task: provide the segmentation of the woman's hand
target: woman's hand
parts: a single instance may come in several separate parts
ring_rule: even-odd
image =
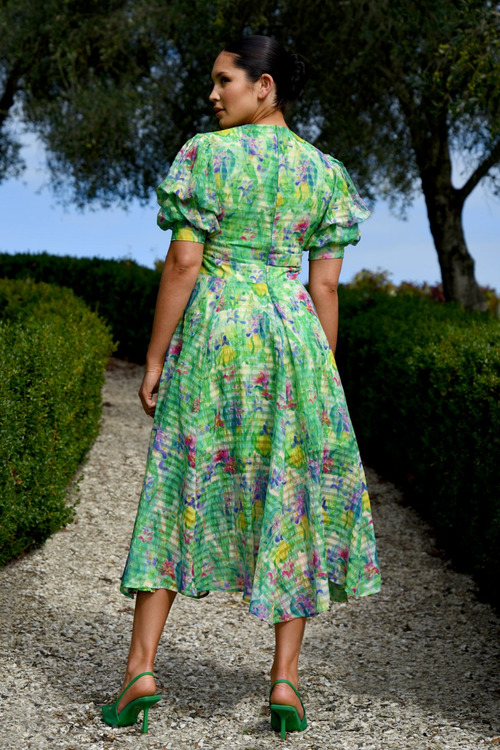
[[[153,398],[153,394],[157,394],[161,375],[163,369],[152,369],[145,372],[141,386],[138,393],[144,410],[147,415],[153,418],[155,413],[156,406],[156,402]]]

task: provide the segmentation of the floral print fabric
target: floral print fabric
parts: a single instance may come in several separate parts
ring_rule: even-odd
[[[326,611],[334,601],[377,593],[381,583],[370,503],[359,453],[336,364],[310,295],[298,278],[304,250],[311,260],[343,256],[344,246],[360,241],[359,223],[370,215],[342,164],[282,126],[251,124],[193,137],[180,150],[158,192],[160,228],[172,230],[172,238],[205,243],[201,270],[166,353],[148,452],[144,483],[120,589],[129,598],[138,590],[170,589],[198,599],[215,590],[240,591],[251,613],[270,624]]]

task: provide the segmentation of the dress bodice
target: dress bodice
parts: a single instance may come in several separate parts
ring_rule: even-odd
[[[369,216],[370,212],[359,196],[351,179],[341,162],[323,153],[285,126],[256,124],[248,124],[220,131],[198,134],[189,140],[178,154],[165,181],[158,188],[159,213],[158,222],[162,229],[172,228],[172,239],[185,239],[205,243],[202,271],[221,276],[242,274],[245,279],[263,267],[278,266],[299,274],[303,251],[309,250],[309,259],[343,257],[345,244],[357,244],[360,237],[358,224]]]

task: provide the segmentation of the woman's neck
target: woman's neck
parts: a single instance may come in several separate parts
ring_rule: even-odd
[[[257,116],[253,119],[247,124],[255,124],[278,125],[288,127],[287,123],[286,123],[282,112],[283,111],[280,110],[267,114],[264,113],[255,115]]]

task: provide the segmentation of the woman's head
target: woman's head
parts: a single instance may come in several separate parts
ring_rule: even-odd
[[[221,126],[226,128],[253,122],[275,112],[284,112],[289,102],[298,97],[302,91],[307,75],[305,62],[296,54],[290,54],[275,40],[267,36],[255,35],[242,38],[227,45],[216,59],[212,72],[214,86],[209,98],[212,102]]]

